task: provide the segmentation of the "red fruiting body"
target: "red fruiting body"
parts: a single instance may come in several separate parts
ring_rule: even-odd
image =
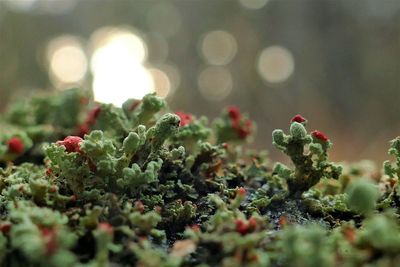
[[[96,121],[99,116],[101,111],[101,107],[99,106],[95,108],[88,112],[88,114],[86,120],[86,124],[89,125],[93,125],[97,122]]]
[[[296,115],[292,118],[290,122],[295,122],[302,123],[307,121],[302,115],[298,114]]]
[[[8,147],[8,151],[15,154],[19,154],[23,153],[24,149],[24,145],[22,140],[18,137],[11,137],[7,142]]]
[[[251,132],[252,122],[250,120],[246,120],[244,126],[240,127],[237,128],[237,132],[240,138],[243,139],[244,139],[251,134]]]
[[[75,202],[77,199],[78,198],[74,195],[71,195],[70,197],[70,201]]]
[[[225,150],[229,148],[229,144],[227,143],[223,143],[222,145]]]
[[[49,190],[52,194],[53,193],[57,192],[57,187],[53,185],[53,187],[52,185]]]
[[[162,209],[162,207],[157,205],[155,207],[154,205],[154,209],[157,213],[161,213]]]
[[[89,133],[90,131],[90,126],[91,126],[95,124],[97,119],[100,114],[101,110],[101,107],[99,106],[89,111],[86,118],[85,122],[77,126],[76,133],[76,135],[80,137],[84,137],[84,135]]]
[[[197,224],[192,224],[194,225],[190,226],[191,229],[196,232],[200,231],[200,226]]]
[[[53,170],[51,168],[47,168],[45,173],[48,177],[49,176],[53,174]]]
[[[231,107],[228,107],[228,115],[230,119],[232,127],[237,133],[240,139],[244,139],[251,134],[252,123],[249,119],[241,123],[241,119],[242,117],[240,111],[237,107],[233,106],[229,106]]]
[[[229,107],[228,108],[228,114],[230,118],[232,121],[236,121],[240,120],[241,116],[241,114],[239,108],[235,106],[231,106]]]
[[[287,217],[286,216],[283,216],[279,217],[278,223],[281,227],[286,225],[287,223]]]
[[[243,235],[247,233],[248,228],[246,223],[242,220],[241,219],[237,219],[235,223],[236,225],[236,231]]]
[[[111,237],[113,234],[113,230],[114,232],[112,225],[108,224],[110,223],[104,222],[103,223],[99,223],[98,225],[98,229],[103,231],[110,235]]]
[[[144,205],[142,201],[136,201],[135,204],[136,209],[141,213],[143,213],[145,209]]]
[[[139,238],[139,240],[144,241],[145,241],[149,238],[145,235],[140,235]]]
[[[312,134],[311,132],[312,136],[321,141],[326,142],[330,139],[323,133],[320,131],[316,130],[312,132]]]
[[[243,235],[253,231],[256,229],[257,225],[257,222],[252,216],[247,222],[242,220],[243,219],[237,219],[235,222],[236,227],[236,231]]]
[[[90,131],[90,129],[88,125],[86,124],[82,124],[78,126],[76,130],[76,135],[80,137],[84,137],[84,135],[88,134]]]
[[[257,228],[257,222],[255,218],[254,217],[250,217],[252,218],[249,218],[248,222],[248,226],[249,230],[253,230],[251,231],[255,230],[256,226]]]
[[[181,127],[185,126],[189,124],[193,121],[193,119],[192,115],[182,112],[178,111],[174,113],[178,116],[179,116],[180,120],[180,125]]]
[[[80,144],[83,140],[81,137],[77,136],[68,136],[62,141],[58,141],[57,144],[60,145],[64,146],[66,151],[70,153],[72,152],[76,152],[80,153],[81,152],[80,148]]]
[[[344,235],[348,242],[353,243],[355,241],[356,235],[355,229],[350,227],[346,227],[344,230]]]
[[[12,225],[10,224],[12,223],[6,222],[2,223],[0,225],[0,232],[4,233],[8,233],[10,230]]]
[[[246,189],[242,187],[240,187],[237,192],[237,195],[241,197],[245,197],[247,192],[246,193]]]
[[[46,254],[48,255],[52,255],[57,249],[58,248],[57,243],[57,234],[55,230],[51,228],[48,228],[44,227],[40,229],[45,245],[46,249]]]

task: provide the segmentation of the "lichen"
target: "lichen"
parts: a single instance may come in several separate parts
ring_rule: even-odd
[[[222,111],[220,116],[210,123],[207,118],[180,111],[171,112],[164,100],[153,94],[145,96],[141,101],[129,99],[120,108],[107,104],[94,103],[82,90],[74,89],[56,95],[40,96],[13,105],[1,119],[0,144],[0,266],[48,266],[52,267],[77,266],[199,266],[396,266],[400,259],[400,187],[398,182],[400,171],[400,143],[398,139],[393,140],[390,154],[396,156],[396,164],[384,162],[384,174],[367,162],[337,165],[329,161],[328,152],[332,145],[331,140],[320,131],[307,132],[306,128],[307,120],[301,115],[293,116],[288,134],[276,129],[272,135],[274,146],[289,156],[293,164],[274,163],[265,152],[246,149],[246,144],[252,141],[256,127],[247,114],[232,106]]]

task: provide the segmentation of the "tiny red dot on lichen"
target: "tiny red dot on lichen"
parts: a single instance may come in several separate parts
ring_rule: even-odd
[[[41,230],[42,237],[45,243],[46,249],[46,253],[47,255],[51,255],[55,253],[58,247],[57,242],[57,233],[55,229],[51,228],[44,227],[40,227],[40,232]]]
[[[178,117],[179,115],[180,121],[180,125],[181,127],[185,126],[189,124],[193,121],[193,119],[192,115],[179,111],[175,112],[175,113]]]
[[[287,218],[284,214],[283,216],[280,216],[278,220],[278,223],[281,227],[286,225],[287,223]]]
[[[154,207],[154,211],[158,212],[156,213],[161,213],[162,209],[162,207],[157,205],[155,206]]]
[[[290,122],[295,122],[302,123],[307,121],[302,115],[298,114],[296,115],[292,118]]]
[[[189,227],[194,231],[197,232],[201,231],[200,230],[200,226],[198,224],[194,224]]]
[[[145,207],[142,201],[139,200],[135,202],[135,206],[137,210],[141,213],[143,213],[145,209]]]
[[[45,173],[48,177],[49,176],[53,174],[53,170],[51,168],[47,168]]]
[[[52,194],[53,193],[57,192],[57,187],[53,185],[53,187],[52,185],[49,190]]]
[[[98,225],[98,229],[103,231],[110,235],[111,236],[112,236],[114,231],[113,226],[106,222],[102,222],[104,223],[99,223]]]
[[[244,187],[240,187],[237,191],[237,195],[241,197],[245,197],[247,192],[245,188]]]
[[[320,131],[316,130],[314,130],[311,134],[312,136],[321,141],[326,142],[330,139],[325,135],[325,134]]]
[[[7,142],[8,147],[8,151],[15,154],[21,154],[24,150],[25,149],[24,146],[23,141],[18,137],[11,137]]]

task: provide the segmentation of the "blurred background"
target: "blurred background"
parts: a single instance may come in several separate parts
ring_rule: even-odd
[[[388,141],[400,134],[400,0],[394,0],[180,0],[80,0],[0,0],[0,109],[4,110],[13,99],[30,96],[45,90],[61,90],[77,86],[85,90],[93,90],[96,100],[120,105],[127,97],[140,98],[146,93],[155,91],[159,95],[166,98],[173,110],[181,110],[198,115],[204,114],[214,119],[226,105],[236,105],[251,115],[258,125],[258,133],[253,146],[269,150],[275,160],[282,156],[271,146],[271,131],[276,128],[287,129],[290,118],[298,112],[308,118],[310,130],[318,129],[326,133],[335,143],[331,155],[334,160],[355,160],[370,158],[380,163],[387,158]]]

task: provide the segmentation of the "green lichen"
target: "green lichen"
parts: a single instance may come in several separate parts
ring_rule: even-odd
[[[400,187],[398,181],[400,170],[400,142],[397,137],[391,144],[390,154],[396,157],[396,163],[384,162],[384,173],[368,162],[338,165],[329,161],[328,151],[333,145],[321,131],[307,132],[305,119],[298,115],[293,118],[287,135],[281,130],[275,130],[272,135],[274,146],[289,156],[293,164],[273,163],[266,153],[246,149],[245,144],[251,141],[255,132],[255,124],[235,107],[228,107],[210,126],[207,118],[169,110],[165,101],[152,94],[145,96],[141,101],[129,99],[119,108],[112,105],[95,103],[82,90],[74,89],[58,95],[40,96],[16,104],[1,118],[0,141],[0,266],[48,266],[52,267],[77,266],[140,266],[144,267],[169,266],[173,267],[238,266],[398,266],[400,246]]]

